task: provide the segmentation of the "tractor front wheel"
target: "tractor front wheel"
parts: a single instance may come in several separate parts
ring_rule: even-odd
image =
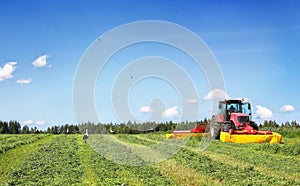
[[[254,121],[250,121],[250,125],[254,130],[258,130],[258,126]]]
[[[224,128],[223,131],[226,132],[230,132],[228,131],[232,128],[232,124],[231,123],[229,124],[224,124]]]

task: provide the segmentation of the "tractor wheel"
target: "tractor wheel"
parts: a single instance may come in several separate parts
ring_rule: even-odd
[[[220,137],[221,125],[216,122],[213,122],[213,126],[210,127],[210,134],[212,139],[220,139]]]
[[[225,124],[224,127],[224,132],[229,132],[229,131],[231,128],[231,124]]]
[[[231,129],[235,130],[235,123],[234,125],[233,121],[229,121],[231,122],[224,125],[224,132],[229,132],[230,128]]]
[[[250,121],[250,125],[254,130],[258,130],[258,126],[254,121]]]

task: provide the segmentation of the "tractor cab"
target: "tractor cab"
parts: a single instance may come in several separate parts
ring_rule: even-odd
[[[252,119],[251,109],[251,105],[249,102],[245,102],[243,98],[242,100],[224,100],[219,102],[219,109],[218,114],[222,116],[223,121],[230,121],[231,119],[231,115],[234,113],[242,113],[248,115],[249,120],[251,121]]]

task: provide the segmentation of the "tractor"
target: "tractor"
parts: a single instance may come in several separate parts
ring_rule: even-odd
[[[253,120],[252,122],[251,104],[243,99],[230,99],[226,100],[219,101],[218,110],[218,114],[212,116],[212,125],[210,128],[211,138],[216,139],[220,139],[220,132],[227,132],[230,134],[256,134],[258,131],[258,126]],[[264,131],[265,134],[268,134],[268,132]]]
[[[210,139],[219,139],[223,142],[244,143],[262,143],[266,142],[271,143],[281,143],[282,137],[280,134],[266,130],[258,130],[258,126],[253,120],[252,122],[251,104],[243,98],[241,99],[227,99],[219,101],[218,108],[218,114],[213,115],[209,125],[207,124],[198,125],[194,128],[190,130],[176,130],[172,131],[172,134],[166,134],[167,139],[171,138],[175,138],[179,139],[184,138],[190,136],[200,136],[204,137],[206,133],[206,127],[210,132]]]
[[[212,116],[210,128],[210,135],[211,139],[219,139],[223,142],[244,143],[262,143],[266,142],[271,143],[281,143],[282,137],[281,135],[275,132],[272,132],[268,130],[258,130],[258,126],[253,120],[252,122],[251,104],[243,98],[241,99],[231,99],[219,101],[218,110],[218,114]]]

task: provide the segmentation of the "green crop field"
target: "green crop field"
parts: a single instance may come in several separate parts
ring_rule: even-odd
[[[284,144],[241,144],[225,143],[215,140],[210,145],[205,151],[199,151],[199,138],[190,139],[187,143],[178,153],[166,160],[156,164],[151,164],[144,166],[135,166],[123,165],[115,163],[98,154],[82,139],[82,135],[52,135],[44,134],[34,135],[30,134],[26,135],[0,135],[0,185],[97,185],[300,185],[300,143],[299,128],[298,131],[281,131],[284,135],[283,140]],[[117,134],[113,136],[124,144],[143,146],[147,146],[159,143],[165,139],[165,133],[133,134]]]

